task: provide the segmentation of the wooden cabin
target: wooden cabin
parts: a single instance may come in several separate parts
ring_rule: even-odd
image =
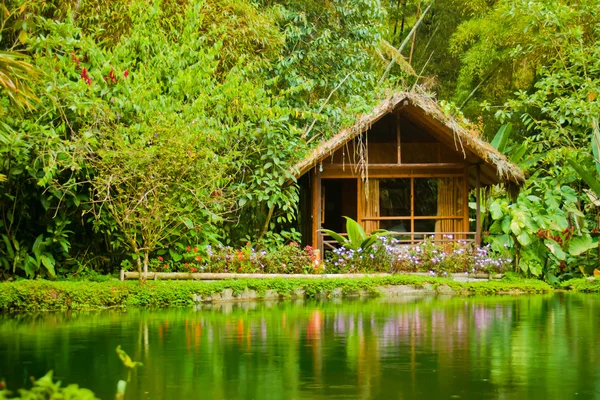
[[[357,124],[340,132],[314,149],[307,158],[297,164],[294,169],[300,188],[299,222],[304,244],[320,250],[333,245],[333,241],[319,231],[323,228],[345,233],[345,216],[355,219],[369,232],[378,229],[391,231],[401,242],[414,243],[429,235],[440,241],[458,239],[480,242],[481,230],[478,211],[475,223],[471,224],[469,218],[468,196],[470,190],[501,183],[517,188],[524,180],[523,172],[489,144],[479,138],[479,132],[475,128],[467,129],[445,114],[434,99],[423,94],[401,92],[380,103],[371,113],[360,118]],[[476,209],[479,210],[480,190],[476,190]]]

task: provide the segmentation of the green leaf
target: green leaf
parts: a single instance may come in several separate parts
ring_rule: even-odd
[[[27,256],[23,266],[23,269],[28,277],[34,277],[35,273],[39,267],[38,266],[35,261],[31,256]]]
[[[320,231],[330,236],[338,242],[339,244],[344,245],[348,242],[348,240],[342,236],[335,232],[331,230],[327,229],[321,229]]]
[[[496,201],[491,204],[489,208],[491,215],[494,220],[498,220],[502,218],[504,216],[504,212],[500,203],[501,202]]]
[[[169,249],[169,253],[172,259],[176,262],[178,262],[183,258],[182,255],[171,249]]]
[[[573,238],[570,242],[568,252],[573,256],[577,256],[586,252],[591,249],[598,247],[598,238],[593,238],[589,235],[584,235],[582,236],[578,236]]]
[[[501,153],[504,153],[509,138],[512,131],[512,124],[508,123],[501,126],[497,132],[491,143],[491,145]]]
[[[538,262],[533,262],[529,267],[530,272],[535,276],[540,276],[540,273],[541,275],[543,269],[541,264],[537,263]]]
[[[491,225],[489,229],[489,233],[494,235],[498,234],[503,233],[501,221],[493,221],[495,222]]]
[[[510,224],[510,230],[511,230],[513,234],[518,235],[521,233],[521,228],[517,220],[513,220]]]
[[[529,245],[532,241],[531,236],[526,232],[521,232],[517,237],[518,242],[523,246],[525,246]]]
[[[521,258],[519,261],[519,266],[523,273],[527,273],[529,270],[529,265],[526,259],[525,258]]]
[[[506,234],[501,235],[490,236],[489,241],[493,250],[497,252],[501,252],[509,248],[513,248],[513,240],[510,235]]]
[[[598,198],[600,195],[600,182],[595,178],[593,176],[590,172],[584,169],[581,165],[571,158],[567,158],[567,162],[588,185],[594,192]]]
[[[515,163],[519,163],[527,151],[528,148],[527,143],[523,143],[512,152],[510,159]]]
[[[243,207],[247,202],[247,199],[243,197],[239,199],[238,202],[239,207]]]
[[[372,235],[368,237],[360,244],[360,248],[364,250],[369,248],[371,246],[376,242],[377,238],[375,235]]]
[[[43,239],[43,234],[40,234],[36,239],[32,247],[33,252],[37,259],[38,258],[39,259],[41,255],[41,247]]]
[[[42,255],[41,255],[40,259],[42,264],[43,264],[46,269],[48,273],[51,277],[55,277],[56,275],[54,267],[55,265],[55,261],[51,254],[47,253]]]
[[[346,221],[346,227],[348,235],[348,239],[352,248],[357,249],[360,247],[360,243],[366,238],[366,234],[362,226],[352,219],[346,216],[345,215]]]
[[[506,233],[507,234],[511,232],[511,226],[512,218],[510,215],[506,215],[502,220],[501,226],[502,228],[502,232]]]
[[[187,228],[191,230],[194,229],[194,225],[191,219],[187,218],[183,220],[183,222],[186,226]]]
[[[559,260],[564,261],[566,258],[566,254],[558,243],[551,239],[545,239],[544,243],[555,257]]]
[[[10,259],[13,259],[15,255],[14,252],[13,247],[8,237],[4,234],[2,234],[2,239],[4,242],[6,249],[7,252]]]

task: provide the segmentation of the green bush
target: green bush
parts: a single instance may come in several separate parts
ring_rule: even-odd
[[[11,399],[35,400],[58,399],[91,400],[95,400],[99,399],[88,389],[81,388],[76,384],[71,384],[62,388],[61,381],[53,382],[53,372],[51,371],[44,376],[34,381],[32,389],[18,389],[19,397],[14,397],[13,393],[3,388],[5,387],[4,382],[0,382],[0,400]]]
[[[162,256],[158,256],[150,261],[150,270],[154,272],[183,272],[232,273],[275,273],[290,274],[313,273],[319,272],[319,268],[315,266],[316,257],[310,245],[303,249],[296,242],[292,242],[287,245],[278,247],[274,250],[257,250],[248,242],[245,246],[239,249],[223,245],[214,246],[208,245],[202,248],[188,246],[180,261],[175,262],[173,258],[167,259]]]

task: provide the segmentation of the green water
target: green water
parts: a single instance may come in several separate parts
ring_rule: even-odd
[[[114,351],[119,344],[135,359],[145,364],[132,378],[127,398],[134,399],[443,399],[600,399],[600,295],[557,294],[519,297],[432,298],[385,300],[225,304],[191,309],[109,311],[94,313],[60,313],[29,316],[0,316],[0,376],[5,378],[10,389],[27,385],[29,376],[39,376],[51,369],[65,382],[76,383],[91,389],[102,399],[112,399],[117,381],[127,376]]]

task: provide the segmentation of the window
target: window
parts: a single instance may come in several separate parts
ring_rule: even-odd
[[[370,179],[363,196],[362,218],[366,230],[384,229],[400,233],[406,232],[411,235],[399,235],[402,239],[406,236],[412,239],[420,239],[426,234],[464,232],[464,177],[434,178],[398,178]]]

